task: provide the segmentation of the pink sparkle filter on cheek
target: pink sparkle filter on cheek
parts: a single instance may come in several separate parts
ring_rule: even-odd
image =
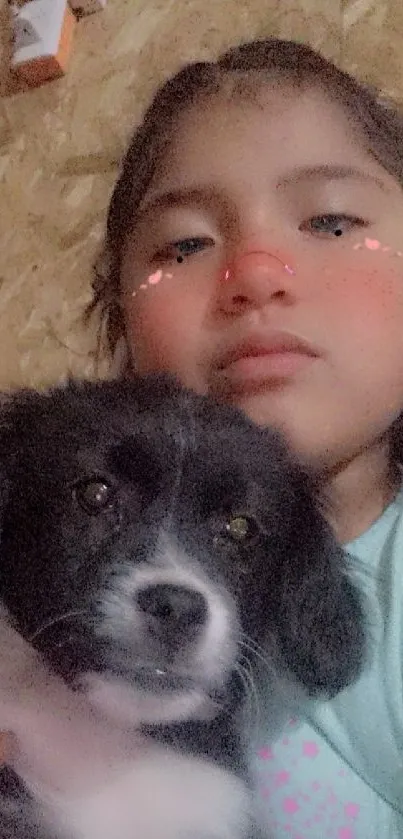
[[[353,246],[353,250],[359,250],[364,247],[369,250],[373,251],[390,252],[392,256],[394,255],[399,257],[403,257],[403,252],[399,250],[397,251],[392,251],[391,247],[383,245],[379,240],[366,237],[363,244],[359,243]]]
[[[163,278],[172,279],[173,275],[170,273],[165,273],[164,275],[163,270],[159,269],[155,272],[154,272],[148,276],[146,283],[142,283],[139,287],[139,289],[132,292],[132,297],[136,296],[139,290],[146,290],[150,285],[153,286],[157,285]]]
[[[150,275],[148,278],[148,283],[152,285],[156,284],[162,279],[163,273],[161,269],[160,269],[155,272],[155,273]]]

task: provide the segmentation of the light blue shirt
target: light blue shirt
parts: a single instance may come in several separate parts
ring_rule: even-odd
[[[351,557],[359,584],[368,597],[371,621],[369,628],[373,643],[372,660],[356,683],[329,703],[313,703],[303,720],[291,720],[278,741],[273,744],[261,742],[257,756],[259,796],[265,810],[273,839],[403,839],[403,487],[393,502],[368,531],[344,547]]]

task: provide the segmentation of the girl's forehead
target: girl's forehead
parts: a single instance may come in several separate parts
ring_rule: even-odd
[[[336,168],[344,166],[362,170],[364,174],[392,185],[394,181],[366,149],[366,144],[360,129],[346,113],[341,106],[319,89],[296,89],[289,84],[261,84],[252,98],[239,95],[233,96],[231,91],[226,90],[202,100],[185,111],[177,120],[173,136],[155,173],[149,193],[188,188],[196,184],[229,184],[255,177],[257,183],[262,174],[269,180],[283,180],[295,170],[332,166]]]

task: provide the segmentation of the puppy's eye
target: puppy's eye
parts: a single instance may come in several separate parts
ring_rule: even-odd
[[[256,521],[251,517],[243,515],[238,515],[231,517],[226,523],[225,528],[226,534],[239,544],[249,544],[257,538],[259,534],[259,529]]]
[[[217,544],[228,538],[240,546],[246,547],[256,541],[260,533],[260,529],[257,522],[253,517],[242,514],[237,514],[229,517],[220,528],[220,534],[215,537],[214,542]]]
[[[74,496],[81,507],[90,515],[95,515],[110,507],[114,497],[114,492],[113,488],[108,482],[101,479],[93,479],[79,482],[74,489]]]

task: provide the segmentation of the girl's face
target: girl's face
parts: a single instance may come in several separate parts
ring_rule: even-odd
[[[300,458],[319,467],[334,467],[376,442],[400,412],[403,402],[403,255],[403,195],[396,181],[365,151],[365,144],[340,108],[318,91],[296,92],[285,86],[272,85],[248,102],[219,96],[188,111],[179,121],[174,140],[144,200],[140,220],[128,238],[122,273],[123,303],[128,341],[136,370],[143,373],[164,369],[177,374],[186,386],[236,403],[257,422],[282,428]],[[308,345],[308,351],[298,348],[298,341]],[[300,352],[291,352],[293,340]],[[235,355],[248,356],[235,362]]]

